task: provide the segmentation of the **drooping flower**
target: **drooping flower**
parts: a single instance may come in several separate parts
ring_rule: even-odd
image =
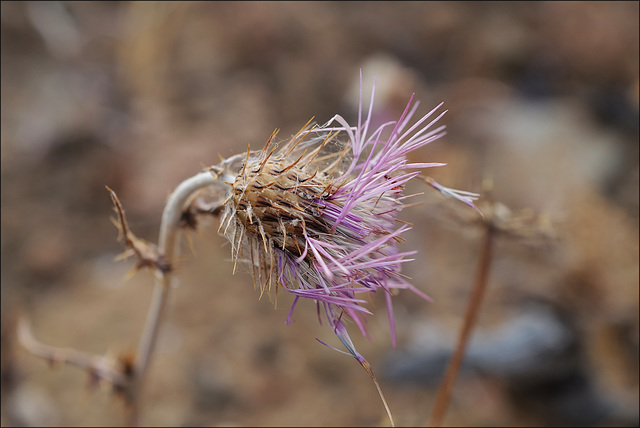
[[[357,126],[352,126],[339,114],[320,127],[308,124],[283,145],[275,142],[276,130],[261,151],[250,151],[226,163],[234,178],[226,183],[231,186],[220,224],[220,231],[230,241],[234,263],[248,262],[253,274],[254,284],[262,291],[283,288],[295,297],[287,319],[289,324],[295,307],[300,298],[316,301],[320,322],[326,320],[350,354],[363,364],[364,359],[357,353],[346,328],[346,321],[351,320],[366,337],[365,316],[371,314],[367,306],[367,294],[381,292],[385,297],[393,345],[396,341],[391,298],[394,290],[408,289],[425,300],[430,298],[408,282],[401,273],[402,264],[411,260],[416,251],[400,251],[397,244],[403,241],[402,235],[412,228],[398,218],[407,197],[403,192],[406,183],[420,174],[422,169],[445,165],[441,163],[413,163],[408,161],[407,154],[443,136],[445,126],[432,127],[447,111],[438,112],[442,103],[412,124],[419,103],[411,97],[399,120],[384,123],[372,131],[371,123],[375,92],[374,82],[368,110],[364,118],[361,87]],[[433,187],[472,206],[474,195],[431,183]]]

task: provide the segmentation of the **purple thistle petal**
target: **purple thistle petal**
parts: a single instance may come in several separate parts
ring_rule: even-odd
[[[276,283],[295,296],[285,323],[292,323],[294,309],[301,298],[314,300],[320,324],[325,319],[351,355],[364,365],[367,361],[356,351],[345,325],[353,321],[364,336],[368,335],[366,327],[369,300],[363,297],[382,289],[388,314],[392,344],[396,346],[396,334],[392,303],[392,290],[407,289],[429,302],[431,298],[401,278],[401,268],[417,252],[397,250],[400,235],[412,229],[407,225],[399,225],[396,217],[404,206],[404,186],[419,175],[421,170],[446,165],[438,162],[408,162],[408,154],[445,135],[444,126],[432,127],[443,117],[442,103],[415,121],[419,103],[411,96],[398,120],[386,122],[376,128],[372,123],[376,84],[372,84],[370,101],[364,104],[361,72],[358,103],[357,126],[351,126],[341,115],[335,115],[322,126],[305,128],[280,148],[268,145],[261,151],[247,153],[234,183],[221,223],[234,248],[242,249],[246,242],[255,280],[263,290]],[[477,194],[449,189],[428,178],[426,182],[443,194],[457,199],[472,207]]]
[[[387,308],[388,318],[390,328],[390,332],[392,343],[393,348],[395,349],[397,344],[395,322],[393,312],[392,302],[391,297],[391,293],[387,290],[385,294],[385,299]]]
[[[289,325],[293,323],[292,318],[291,320],[293,313],[294,309],[299,298],[299,296],[295,296],[293,304],[292,304],[287,317],[285,324]]]

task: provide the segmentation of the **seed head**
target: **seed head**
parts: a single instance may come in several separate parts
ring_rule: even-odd
[[[366,119],[362,117],[362,89],[357,126],[351,126],[338,114],[322,126],[311,125],[311,121],[289,140],[281,144],[275,143],[276,129],[262,150],[250,151],[225,164],[234,179],[226,182],[232,188],[225,202],[220,230],[231,244],[234,267],[241,261],[248,262],[253,273],[254,285],[263,292],[281,287],[295,296],[287,321],[291,322],[292,313],[298,300],[304,298],[313,300],[317,303],[319,320],[326,319],[349,353],[363,363],[344,326],[347,319],[354,321],[363,335],[367,336],[364,315],[371,314],[363,297],[370,293],[382,292],[385,296],[394,347],[395,336],[391,298],[396,289],[409,289],[424,299],[430,300],[426,295],[406,281],[400,271],[403,263],[408,262],[415,251],[400,252],[397,246],[411,226],[396,218],[405,205],[404,185],[426,168],[445,165],[441,163],[409,163],[406,154],[442,137],[445,126],[430,129],[446,112],[436,113],[442,104],[410,125],[419,103],[414,103],[412,96],[398,121],[386,122],[370,133],[375,82]]]

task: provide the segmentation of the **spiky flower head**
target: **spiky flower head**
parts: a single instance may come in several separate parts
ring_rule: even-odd
[[[320,322],[325,319],[351,355],[362,364],[364,360],[356,351],[345,326],[347,320],[352,320],[366,337],[365,316],[372,313],[366,308],[367,294],[381,292],[385,295],[393,345],[395,337],[391,297],[396,289],[409,289],[427,301],[429,297],[409,283],[401,273],[402,264],[409,261],[415,251],[400,251],[397,247],[411,226],[396,217],[405,205],[404,185],[419,174],[421,169],[445,165],[441,163],[412,163],[407,160],[407,154],[441,137],[444,133],[444,125],[431,129],[445,112],[438,112],[442,104],[412,123],[418,104],[411,97],[399,120],[385,123],[374,130],[370,129],[375,89],[374,82],[368,111],[363,121],[361,87],[357,127],[350,125],[338,114],[322,126],[307,124],[289,140],[282,144],[275,143],[276,130],[261,151],[250,151],[229,160],[227,170],[235,171],[227,183],[231,187],[219,229],[230,242],[234,263],[249,262],[255,284],[263,293],[281,287],[295,296],[287,321],[291,322],[292,313],[300,297],[316,301]],[[470,196],[441,186],[439,190],[472,205]]]

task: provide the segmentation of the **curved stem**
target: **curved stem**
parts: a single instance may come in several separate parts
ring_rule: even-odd
[[[161,322],[168,299],[170,289],[174,279],[171,271],[164,273],[159,272],[159,276],[156,282],[149,311],[139,345],[136,360],[130,398],[131,405],[130,409],[129,422],[133,426],[137,425],[140,410],[139,404],[145,379],[156,344]],[[159,238],[159,251],[164,257],[169,265],[173,266],[177,247],[178,227],[185,205],[197,191],[212,185],[225,185],[218,178],[213,176],[211,171],[204,171],[182,182],[170,196],[163,212]]]

